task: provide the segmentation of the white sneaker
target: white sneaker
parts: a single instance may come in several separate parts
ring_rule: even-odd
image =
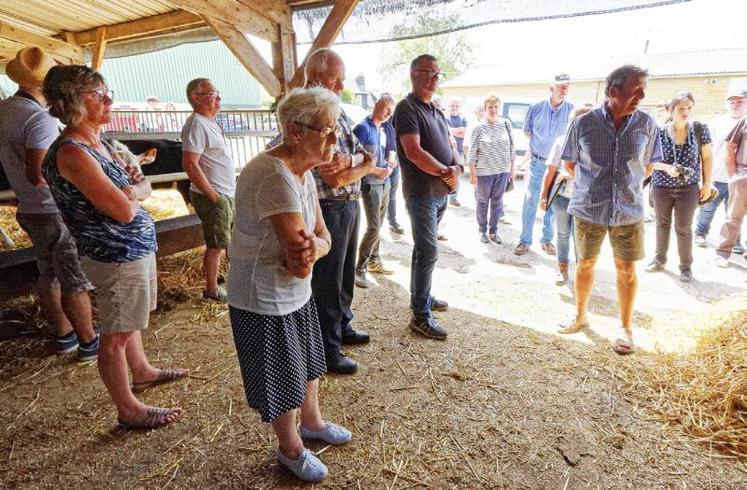
[[[715,265],[722,268],[728,268],[729,266],[729,260],[719,255],[718,254],[714,260]]]
[[[695,234],[694,241],[695,245],[700,247],[703,248],[707,247],[707,240],[706,236],[697,234]]]

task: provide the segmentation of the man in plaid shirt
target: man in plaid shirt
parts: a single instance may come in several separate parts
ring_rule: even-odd
[[[316,262],[312,275],[312,290],[319,316],[324,343],[327,369],[332,372],[350,374],[357,370],[358,364],[341,352],[341,345],[366,344],[370,339],[368,332],[354,330],[352,325],[353,315],[351,308],[353,296],[359,217],[360,179],[369,174],[380,177],[380,173],[388,170],[376,168],[371,155],[365,152],[353,133],[345,114],[341,113],[337,123],[337,150],[331,162],[317,167],[312,170],[316,183],[319,201],[324,219],[332,238],[331,249],[325,257]],[[338,94],[343,90],[344,72],[344,62],[334,51],[325,48],[314,51],[307,59],[305,67],[306,87],[322,86]]]

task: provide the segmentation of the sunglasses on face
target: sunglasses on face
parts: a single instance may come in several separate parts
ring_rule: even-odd
[[[195,93],[194,95],[200,96],[215,97],[217,97],[216,98],[220,96],[220,92],[216,90],[217,91],[213,91],[202,93]]]
[[[446,77],[446,73],[435,70],[427,69],[420,69],[417,68],[412,70],[418,72],[426,73],[429,79],[438,78],[439,81],[443,81]]]
[[[96,90],[92,90],[80,92],[83,94],[93,94],[98,101],[102,101],[106,98],[112,101],[114,100],[114,92],[108,89],[104,90],[105,89],[100,89]]]
[[[292,121],[298,125],[317,132],[324,138],[328,137],[330,134],[334,132],[336,136],[340,136],[340,130],[339,126],[331,127],[328,126],[320,127],[315,126],[296,121]]]

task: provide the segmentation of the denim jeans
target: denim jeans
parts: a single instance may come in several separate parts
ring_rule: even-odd
[[[496,234],[498,220],[503,214],[503,197],[510,174],[507,172],[498,174],[483,176],[477,176],[476,197],[476,217],[480,233]]]
[[[389,178],[390,182],[389,198],[389,202],[387,210],[387,216],[389,224],[393,226],[393,225],[397,224],[396,213],[396,198],[399,187],[400,179],[400,165],[394,168]]]
[[[367,227],[359,246],[356,272],[365,273],[369,260],[376,262],[380,261],[379,253],[380,235],[380,229],[385,217],[389,200],[389,193],[390,185],[388,181],[383,184],[363,184],[361,189],[362,193],[362,201],[367,220]]]
[[[323,217],[331,236],[331,246],[328,254],[316,262],[313,269],[311,285],[313,295],[317,308],[323,339],[326,358],[330,360],[337,359],[340,355],[340,350],[342,334],[352,329],[353,313],[351,307],[354,288],[354,278],[359,220],[359,207],[357,201],[351,201],[320,199],[319,201]]]
[[[719,204],[723,203],[724,211],[726,212],[728,208],[729,192],[729,183],[717,182],[712,183],[719,193],[718,197],[709,203],[701,207],[697,216],[696,234],[702,236],[707,236],[709,232],[712,221]],[[736,243],[741,243],[741,236],[738,236]]]
[[[552,203],[552,206],[557,226],[557,257],[558,263],[569,263],[570,240],[573,239],[575,258],[578,263],[578,250],[575,242],[574,225],[574,219],[572,215],[568,214],[567,210],[569,202],[569,198],[557,194]]]
[[[541,186],[546,167],[545,160],[532,156],[530,164],[528,181],[525,173],[524,179],[527,185],[522,211],[522,229],[519,242],[528,245],[532,244],[533,231],[534,223],[540,198]],[[548,243],[552,242],[553,234],[553,210],[552,207],[545,213],[543,220],[543,229],[541,243]]]
[[[416,196],[407,198],[406,205],[410,218],[414,243],[411,264],[411,281],[410,285],[411,299],[411,308],[414,316],[420,319],[431,319],[431,293],[432,275],[438,256],[438,226],[446,209],[447,203],[447,196],[438,197]]]
[[[671,229],[673,220],[677,241],[677,246],[680,259],[680,270],[689,269],[693,260],[692,249],[693,245],[692,224],[694,213],[698,203],[699,195],[699,187],[696,183],[685,187],[671,188],[653,185],[651,192],[653,198],[656,217],[656,252],[655,259],[662,264],[666,264]]]

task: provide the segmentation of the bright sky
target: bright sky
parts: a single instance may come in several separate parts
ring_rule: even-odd
[[[747,47],[747,0],[693,0],[687,3],[612,14],[514,24],[498,24],[462,31],[474,45],[473,66],[503,64],[513,61],[522,62],[543,60],[557,56],[563,59],[608,54],[631,54],[643,52],[646,40],[650,40],[648,52],[675,52],[730,47]],[[387,43],[378,44],[346,45],[333,46],[345,59],[348,80],[360,73],[365,74],[369,88],[387,89],[387,84],[376,70],[382,49]],[[257,43],[267,59],[271,59],[269,45]],[[309,45],[299,46],[298,59],[302,60]]]

